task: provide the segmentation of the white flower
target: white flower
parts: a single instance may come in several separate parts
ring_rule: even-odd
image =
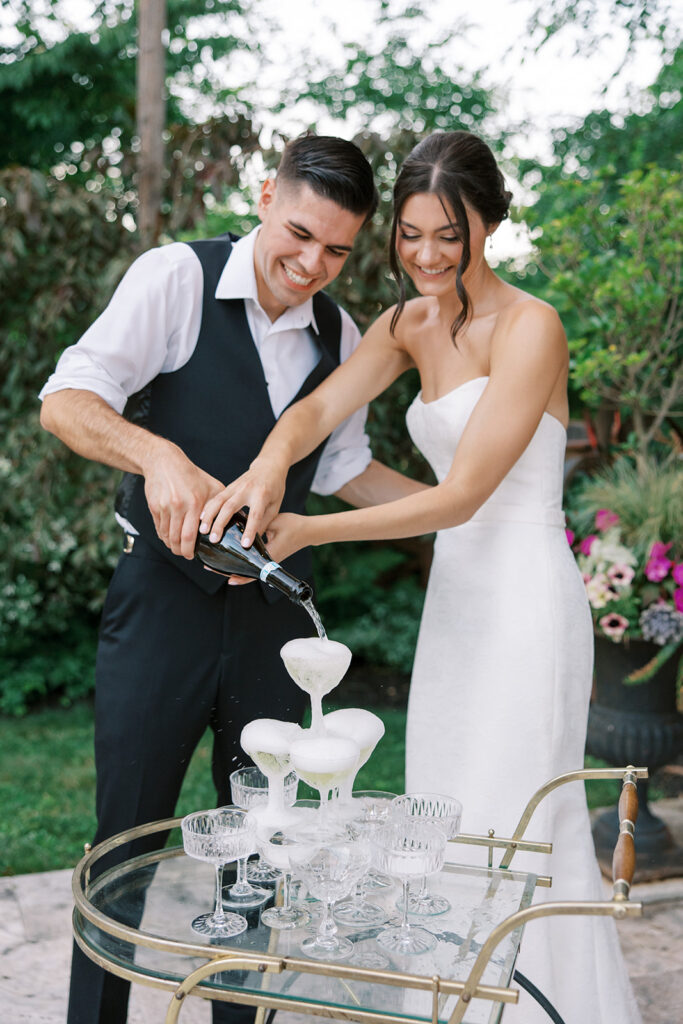
[[[604,573],[596,573],[586,584],[586,592],[590,603],[593,608],[598,609],[605,607],[608,602],[614,599],[615,595],[614,591],[609,587],[608,579]]]
[[[637,566],[637,558],[633,551],[618,542],[618,531],[609,531],[604,537],[596,539],[593,543],[591,549],[590,557],[599,571],[604,571],[611,565],[618,565]]]

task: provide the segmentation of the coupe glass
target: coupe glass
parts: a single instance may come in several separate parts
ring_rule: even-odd
[[[351,651],[345,645],[327,638],[310,637],[293,639],[283,646],[280,653],[288,673],[297,685],[310,696],[311,706],[311,735],[316,736],[324,735],[322,708],[322,698],[338,685],[348,669],[351,659]]]
[[[359,757],[354,771],[343,780],[339,788],[339,802],[345,810],[351,806],[353,785],[361,767],[366,764],[385,731],[384,723],[378,716],[364,709],[358,708],[344,708],[329,713],[323,717],[324,730],[330,734],[350,739],[357,743],[360,749]]]
[[[360,748],[353,740],[334,736],[315,737],[305,736],[293,742],[290,749],[291,765],[302,780],[320,792],[320,828],[334,832],[335,828],[331,823],[328,805],[332,790],[343,782],[345,778],[354,772],[359,758]]]
[[[296,928],[307,924],[312,917],[308,911],[298,906],[293,906],[291,901],[292,861],[292,849],[296,844],[296,838],[279,831],[271,835],[267,836],[257,834],[257,847],[263,861],[272,866],[283,879],[282,896],[282,906],[271,907],[261,912],[261,921],[270,927],[279,930]]]
[[[249,854],[254,848],[254,831],[245,811],[232,808],[221,808],[216,810],[196,812],[185,817],[181,825],[184,850],[188,856],[214,864],[216,876],[215,908],[213,912],[200,915],[192,921],[192,928],[200,934],[215,938],[229,938],[237,935],[247,929],[247,920],[241,915],[224,911],[222,903],[222,881],[224,865]]]
[[[360,818],[361,823],[371,827],[375,827],[388,821],[391,811],[391,804],[397,795],[383,791],[357,791],[353,793],[354,804],[357,798],[361,805],[360,810],[353,813],[357,823]],[[372,890],[391,887],[394,883],[389,876],[377,871],[372,865],[364,881],[366,890]]]
[[[446,840],[452,839],[459,833],[462,815],[462,804],[456,799],[445,795],[428,793],[414,793],[400,796],[395,799],[392,814],[412,820],[426,822],[432,824],[444,833]],[[439,915],[448,911],[452,904],[443,896],[431,893],[427,889],[426,874],[421,880],[418,891],[409,893],[408,910],[411,914],[427,916]]]
[[[268,797],[268,779],[259,768],[253,766],[239,769],[231,773],[230,778],[232,801],[239,808],[247,810],[266,805]],[[257,854],[257,859],[247,863],[247,877],[250,882],[263,883],[275,883],[280,877],[280,871],[262,862],[261,858]],[[297,798],[298,777],[292,772],[284,778],[284,806],[291,806]]]
[[[290,854],[292,864],[307,886],[309,893],[324,902],[324,909],[316,935],[305,939],[301,945],[302,951],[309,957],[319,960],[337,960],[349,958],[355,949],[352,941],[340,936],[332,914],[332,907],[335,902],[347,895],[354,885],[367,869],[370,857],[370,851],[367,843],[349,838],[348,833],[341,831],[335,833],[327,832],[322,838],[318,830],[303,829],[292,833],[293,844]]]
[[[265,718],[252,720],[241,730],[240,743],[243,749],[268,779],[267,802],[262,806],[258,805],[253,808],[250,813],[260,826],[271,826],[273,831],[287,827],[293,820],[290,810],[286,805],[284,781],[290,772],[290,748],[296,737],[304,733],[298,724]]]
[[[408,893],[410,881],[439,871],[444,864],[446,841],[443,832],[431,824],[405,818],[386,823],[372,832],[370,838],[374,865],[381,871],[401,880],[403,886],[402,919],[400,926],[384,929],[377,937],[377,942],[389,951],[404,955],[415,955],[425,953],[436,946],[436,938],[428,930],[408,924]]]
[[[384,924],[387,918],[386,911],[379,905],[364,899],[364,889],[369,886],[375,888],[392,884],[391,879],[382,876],[379,884],[371,885],[372,869],[358,881],[352,897],[337,904],[334,909],[334,920],[341,924],[353,926],[364,925],[368,926]],[[396,794],[378,791],[357,791],[352,796],[349,813],[351,817],[348,826],[350,830],[368,838],[370,832],[387,820]],[[365,966],[376,966],[380,958],[379,954],[375,954],[373,963]]]

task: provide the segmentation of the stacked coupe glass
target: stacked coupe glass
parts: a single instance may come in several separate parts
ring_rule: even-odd
[[[282,648],[283,661],[294,681],[312,697],[312,728],[270,719],[255,719],[242,730],[241,745],[255,765],[231,773],[232,806],[190,814],[181,823],[186,854],[215,865],[216,908],[194,919],[190,927],[213,942],[229,939],[248,929],[248,921],[239,911],[260,907],[260,922],[275,930],[306,929],[299,946],[306,957],[332,961],[349,959],[362,966],[382,968],[391,965],[386,954],[415,956],[432,950],[437,941],[433,933],[408,919],[414,915],[435,916],[450,908],[445,898],[428,892],[426,880],[443,867],[447,840],[457,835],[462,808],[455,799],[437,794],[397,794],[353,789],[354,779],[385,732],[380,718],[364,709],[349,708],[322,714],[322,697],[342,681],[352,654],[343,644],[319,637],[291,641]],[[389,912],[371,898],[374,893],[394,883],[401,881],[400,919],[388,921]],[[320,800],[296,800],[299,778],[319,791]],[[237,880],[225,889],[222,869],[230,862],[237,862]],[[339,934],[339,924],[352,931],[351,938]]]

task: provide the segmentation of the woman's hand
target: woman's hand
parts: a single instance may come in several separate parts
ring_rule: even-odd
[[[309,536],[310,532],[310,517],[291,513],[281,513],[275,517],[268,528],[266,540],[268,551],[274,561],[280,563],[285,559],[310,543]]]
[[[246,505],[250,510],[243,536],[243,547],[250,547],[257,533],[263,533],[278,512],[285,492],[287,470],[274,461],[258,457],[247,471],[216,494],[205,503],[201,513],[199,530],[203,534],[210,533],[210,540],[215,543],[220,539],[228,523],[237,510]]]

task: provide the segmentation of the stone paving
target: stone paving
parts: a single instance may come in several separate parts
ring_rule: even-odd
[[[71,943],[71,872],[67,870],[0,879],[0,1023],[9,1024],[65,1024]],[[635,885],[631,899],[644,901],[645,911],[643,918],[620,923],[619,930],[624,953],[645,1024],[680,1024],[683,1017],[683,863],[679,879]],[[134,985],[128,1024],[163,1024],[169,997],[166,992]],[[683,798],[657,802],[657,813],[665,819],[683,848]],[[203,1000],[190,998],[180,1017],[182,1024],[210,1024],[210,1006]],[[294,1024],[295,1020],[311,1023],[316,1018],[280,1013],[276,1019],[279,1024]]]

